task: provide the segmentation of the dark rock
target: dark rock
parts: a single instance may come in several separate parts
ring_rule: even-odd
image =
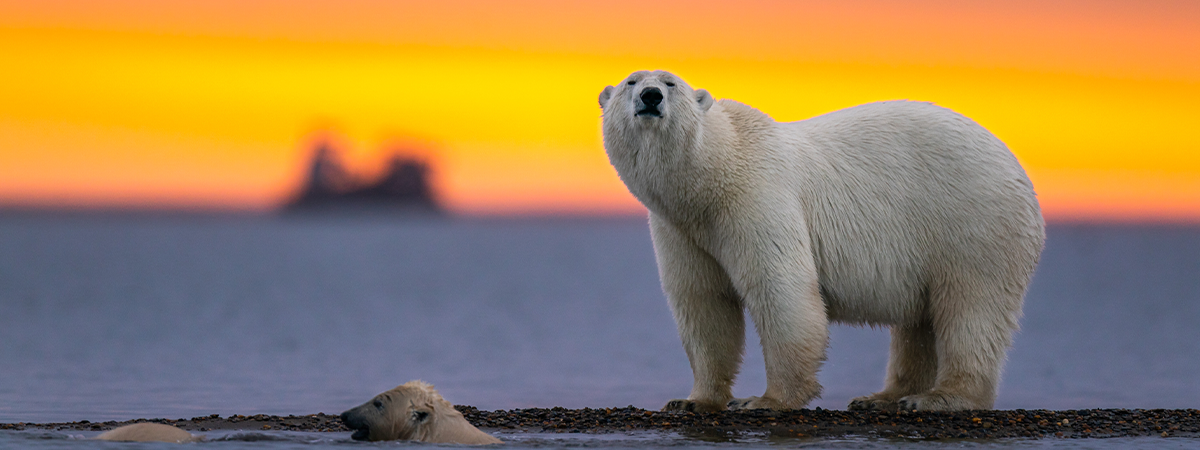
[[[1044,437],[1077,438],[1144,436],[1200,437],[1200,411],[1194,409],[1182,410],[992,411],[946,412],[894,412],[814,410],[766,411],[729,411],[713,413],[665,412],[643,410],[632,407],[572,410],[558,407],[549,409],[537,408],[502,411],[482,411],[470,406],[456,406],[467,420],[481,428],[563,433],[604,433],[637,430],[669,430],[688,436],[730,435],[745,432],[765,432],[777,436],[834,437],[853,435],[886,437],[892,439],[951,439],[1040,438]],[[105,430],[137,422],[169,423],[190,431],[229,430],[276,430],[326,432],[349,432],[338,416],[323,414],[279,417],[259,414],[251,416],[234,415],[223,419],[216,415],[198,417],[188,420],[144,419],[122,422],[87,422],[31,424],[23,423],[0,423],[1,430],[50,429],[73,430]]]

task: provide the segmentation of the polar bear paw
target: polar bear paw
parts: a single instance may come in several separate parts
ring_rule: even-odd
[[[899,408],[898,400],[897,396],[883,393],[877,393],[872,395],[859,397],[852,399],[847,408],[849,410],[857,410],[861,411],[866,410],[895,411]]]
[[[660,411],[676,411],[699,412],[712,412],[721,411],[727,409],[720,403],[695,401],[688,399],[675,399],[669,401]]]
[[[767,397],[759,397],[753,396],[745,398],[731,400],[727,405],[729,410],[742,410],[765,409],[773,409],[777,410],[784,409],[789,409],[777,400]]]
[[[990,405],[981,405],[974,402],[963,396],[936,390],[904,397],[898,400],[898,409],[906,411],[918,410],[921,411],[956,411],[976,409],[990,409]]]

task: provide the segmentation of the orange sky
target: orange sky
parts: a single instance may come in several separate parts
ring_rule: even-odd
[[[600,140],[597,93],[635,69],[669,69],[720,98],[740,99],[781,120],[796,120],[869,101],[903,99],[932,101],[970,116],[1007,142],[1029,171],[1050,220],[1200,220],[1200,3],[1192,1],[841,1],[641,2],[473,1],[407,2],[377,0],[203,1],[0,1],[0,205],[166,206],[265,209],[278,205],[298,184],[310,142],[316,135],[338,135],[350,165],[366,172],[396,143],[435,148],[439,196],[455,211],[466,213],[593,213],[641,211],[606,161]]]

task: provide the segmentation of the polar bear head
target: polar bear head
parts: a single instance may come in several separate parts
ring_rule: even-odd
[[[670,170],[690,166],[692,162],[701,159],[703,137],[708,134],[709,119],[719,107],[714,109],[714,99],[705,89],[695,90],[674,74],[663,71],[637,71],[615,86],[605,87],[598,99],[603,111],[603,136],[605,149],[611,163],[632,194],[653,211],[662,213],[668,208],[663,197],[689,191],[689,187],[672,184],[685,178],[666,174]]]
[[[355,430],[351,437],[355,440],[381,441],[390,440],[411,440],[434,443],[481,444],[501,443],[501,441],[479,430],[469,423],[451,403],[442,398],[433,386],[422,381],[414,380],[380,394],[363,404],[343,413],[340,418],[348,428]]]
[[[603,110],[604,125],[606,135],[611,131],[635,129],[669,129],[681,126],[694,128],[701,117],[713,105],[713,98],[705,89],[694,90],[680,78],[666,71],[639,71],[633,73],[616,86],[606,86],[599,96],[599,103]]]

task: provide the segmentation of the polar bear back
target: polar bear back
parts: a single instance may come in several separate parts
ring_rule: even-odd
[[[994,286],[997,281],[1026,279],[1037,260],[1044,236],[1044,226],[1033,188],[1022,167],[1004,144],[981,126],[956,112],[924,102],[893,101],[865,104],[797,122],[775,123],[748,106],[722,99],[718,104],[742,136],[769,134],[760,138],[775,145],[762,146],[761,164],[781,164],[786,175],[776,182],[791,186],[801,200],[818,270],[820,286],[830,319],[854,323],[900,323],[915,320],[926,306],[928,287],[936,283],[971,282],[970,277],[979,277],[979,285]],[[1004,287],[1023,292],[1025,285]]]
[[[193,435],[186,431],[170,425],[143,422],[127,425],[111,430],[94,437],[98,440],[132,442],[155,442],[184,443],[200,441],[203,437]]]

